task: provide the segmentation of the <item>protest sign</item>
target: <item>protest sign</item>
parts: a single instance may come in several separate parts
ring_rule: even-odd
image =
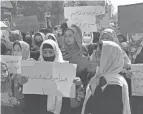
[[[96,20],[96,15],[104,14],[105,12],[105,8],[102,6],[79,6],[81,7],[77,6],[79,7],[64,7],[64,15],[66,19],[68,19],[67,23],[70,27],[73,24],[75,24],[79,26],[83,32],[93,32],[97,31]]]
[[[76,69],[74,66],[74,65],[67,63],[55,63],[43,62],[39,62],[35,61],[35,63],[30,63],[29,64],[27,60],[27,67],[26,64],[22,65],[22,73],[23,76],[27,76],[28,77],[28,81],[27,83],[23,85],[23,94],[34,94],[47,95],[62,96],[66,97],[70,97],[74,98],[75,96],[75,94],[71,94],[71,89],[73,82],[74,77],[75,79],[76,73]],[[26,61],[22,61],[22,64],[25,62]],[[34,66],[32,65],[34,64]]]
[[[132,60],[135,60],[138,54],[140,54],[141,50],[142,50],[143,42],[143,33],[128,33],[127,36],[127,38],[129,42],[128,50],[130,53],[130,58],[132,58]]]
[[[9,73],[16,74],[21,74],[21,63],[22,57],[18,56],[11,56],[5,55],[1,55],[1,62],[5,63],[7,65]]]
[[[132,88],[132,95],[135,96],[143,96],[143,64],[132,64],[131,66],[131,70],[132,74],[133,74],[131,78]]]
[[[63,64],[59,63],[54,63],[53,66],[53,78],[58,78],[58,77],[62,80],[60,81],[56,81],[57,86],[57,90],[61,92],[63,95],[63,96],[67,96],[71,97],[69,96],[75,97],[73,96],[74,94],[72,93],[74,90],[71,91],[72,85],[73,85],[73,81],[76,75],[76,65],[74,68],[74,65],[67,63],[61,63]]]
[[[97,17],[97,27],[99,30],[102,29],[106,29],[110,27],[109,25],[110,21],[110,18],[108,17],[110,17],[108,13],[105,13],[107,14],[97,16],[96,19]]]

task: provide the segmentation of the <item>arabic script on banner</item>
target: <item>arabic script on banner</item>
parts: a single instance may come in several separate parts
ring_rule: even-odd
[[[131,66],[131,70],[132,74],[133,74],[131,79],[132,85],[132,95],[135,96],[143,96],[143,64],[132,64]]]
[[[73,81],[76,75],[76,68],[74,65],[67,63],[56,63],[40,62],[36,62],[35,60],[34,66],[29,64],[27,60],[27,62],[28,66],[24,65],[22,65],[22,73],[23,76],[27,76],[28,77],[28,81],[23,87],[23,93],[26,94],[33,94],[50,95],[59,96],[70,97],[74,98],[75,96],[75,94],[73,94],[71,89],[73,84]],[[22,64],[23,64],[24,61],[22,61]]]
[[[100,6],[97,7],[93,6],[82,6],[78,7],[65,7],[64,10],[64,15],[67,20],[68,18],[68,22],[67,22],[70,27],[73,23],[74,24],[78,25],[81,29],[81,30],[85,32],[85,31],[88,32],[86,31],[91,32],[95,32],[97,30],[96,21],[96,15],[104,14],[105,12],[105,8]]]
[[[22,57],[18,56],[11,56],[5,55],[1,55],[1,62],[4,62],[7,66],[10,73],[15,74],[21,74],[21,63]]]

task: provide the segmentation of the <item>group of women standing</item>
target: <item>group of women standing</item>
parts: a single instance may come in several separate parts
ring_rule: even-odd
[[[7,73],[1,75],[1,80],[3,87],[1,92],[10,90],[9,93],[12,93],[10,101],[14,107],[10,108],[15,110],[14,114],[131,114],[130,105],[128,84],[125,77],[121,74],[129,71],[126,70],[130,67],[131,62],[127,55],[121,47],[115,32],[111,29],[107,29],[102,32],[99,38],[99,43],[97,43],[97,49],[94,49],[91,56],[89,55],[87,47],[83,45],[82,40],[82,33],[79,27],[75,25],[73,25],[66,29],[63,34],[64,44],[59,49],[58,41],[56,37],[51,33],[45,35],[39,32],[35,34],[33,38],[29,39],[29,35],[28,34],[24,41],[15,41],[12,46],[12,55],[17,56],[22,56],[23,60],[35,61],[56,62],[60,62],[62,63],[67,61],[70,63],[77,64],[77,70],[76,77],[73,82],[76,86],[76,98],[66,98],[58,96],[43,95],[39,95],[31,94],[33,95],[22,94],[22,85],[26,83],[28,80],[25,76],[17,75],[11,76]],[[9,110],[9,106],[2,105],[2,114],[12,114],[12,110]],[[4,65],[0,68],[4,71]]]

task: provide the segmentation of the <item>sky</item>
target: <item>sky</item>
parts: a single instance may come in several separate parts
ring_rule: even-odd
[[[141,3],[142,2],[143,4],[143,0],[110,0],[113,5],[115,9],[115,12],[117,12],[117,6],[120,5],[125,5],[130,4]]]

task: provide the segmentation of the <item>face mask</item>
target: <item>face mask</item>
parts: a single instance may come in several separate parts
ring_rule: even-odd
[[[40,47],[43,41],[37,41],[39,42],[35,41],[35,44],[39,47]]]
[[[43,55],[44,62],[45,61],[53,62],[55,60],[55,56],[48,57],[44,57]]]

